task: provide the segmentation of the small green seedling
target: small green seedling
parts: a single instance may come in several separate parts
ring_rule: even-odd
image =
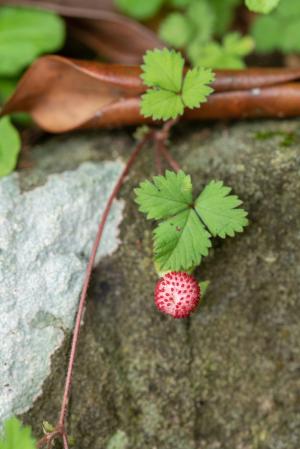
[[[214,90],[209,86],[214,81],[214,75],[210,69],[204,68],[196,68],[188,70],[184,76],[183,72],[184,64],[184,60],[180,53],[173,50],[164,49],[158,50],[148,51],[144,57],[144,63],[142,67],[143,72],[141,76],[145,85],[148,86],[147,92],[142,96],[141,109],[142,114],[146,117],[151,117],[156,120],[164,120],[175,119],[183,114],[185,107],[192,109],[198,107],[207,100],[208,95]]]
[[[246,211],[239,207],[243,202],[236,196],[230,194],[231,188],[224,186],[222,181],[213,180],[207,185],[196,199],[193,198],[191,177],[182,171],[176,173],[167,170],[164,176],[156,176],[151,181],[143,181],[136,190],[136,201],[141,212],[145,213],[148,219],[153,219],[159,222],[158,226],[154,229],[154,260],[160,272],[185,270],[186,271],[199,265],[203,256],[208,256],[208,249],[212,246],[211,237],[218,237],[224,238],[228,236],[233,237],[237,232],[241,232],[248,223]]]

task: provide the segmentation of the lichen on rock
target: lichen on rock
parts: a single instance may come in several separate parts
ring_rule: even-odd
[[[55,350],[60,346],[65,336],[72,328],[84,273],[99,219],[109,195],[123,166],[120,162],[106,162],[98,163],[85,162],[75,170],[49,176],[44,185],[25,192],[21,192],[18,173],[0,180],[0,339],[1,343],[0,360],[0,423],[9,416],[21,413],[30,408],[34,400],[41,394],[43,382],[50,373],[50,359]],[[116,201],[112,210],[102,244],[97,257],[97,263],[103,257],[115,251],[119,244],[118,227],[122,217],[123,201]]]

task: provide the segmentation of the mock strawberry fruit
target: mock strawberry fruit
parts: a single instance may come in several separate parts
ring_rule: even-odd
[[[155,303],[158,309],[162,312],[170,315],[176,318],[186,318],[195,310],[200,300],[200,288],[196,279],[185,272],[170,272],[165,275],[157,282],[155,290]]]

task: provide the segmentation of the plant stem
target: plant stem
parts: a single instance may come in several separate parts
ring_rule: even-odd
[[[158,142],[156,143],[155,152],[155,162],[156,168],[158,175],[162,175],[163,171],[162,170],[162,166],[161,153],[159,147]]]
[[[157,144],[158,150],[169,164],[173,170],[177,172],[180,170],[180,166],[170,154],[168,150],[166,149],[165,142],[159,139],[158,141],[157,139]]]
[[[72,339],[71,348],[68,365],[63,395],[59,417],[59,419],[54,431],[42,438],[37,445],[38,448],[49,447],[58,436],[62,437],[64,449],[69,449],[67,433],[65,427],[65,422],[68,410],[70,396],[72,384],[72,377],[74,368],[74,364],[78,347],[78,343],[82,319],[87,298],[87,293],[97,252],[100,244],[106,222],[110,212],[112,205],[122,186],[127,175],[141,150],[152,137],[156,143],[156,164],[160,175],[161,169],[161,155],[165,158],[172,168],[176,171],[180,170],[180,166],[171,156],[166,147],[166,142],[169,136],[171,128],[177,123],[177,120],[169,120],[160,131],[156,131],[150,130],[136,146],[131,155],[124,169],[118,179],[105,207],[105,209],[101,218],[88,262],[84,279],[83,286],[78,306]]]
[[[152,134],[152,130],[137,144],[118,180],[108,200],[103,214],[100,221],[86,270],[82,291],[78,306],[76,319],[73,334],[66,378],[58,423],[55,429],[51,434],[55,439],[58,435],[62,436],[64,449],[69,449],[67,435],[65,428],[65,421],[67,414],[72,382],[72,377],[77,350],[81,324],[82,319],[87,297],[87,293],[96,256],[103,233],[104,228],[114,200],[118,194],[123,184],[124,180],[140,152],[151,136]],[[38,444],[38,448],[41,448],[47,444],[49,440],[49,435],[40,440]]]
[[[64,432],[62,436],[63,441],[64,449],[69,449],[69,447],[67,435],[65,431]]]
[[[171,129],[177,124],[178,120],[179,119],[174,119],[166,122],[161,130],[157,131],[154,136],[157,146],[157,152],[159,152],[165,159],[169,164],[173,170],[177,172],[178,171],[180,170],[180,166],[172,157],[168,151],[166,147],[166,144],[170,134]]]

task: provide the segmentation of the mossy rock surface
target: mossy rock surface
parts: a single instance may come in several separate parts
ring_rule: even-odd
[[[214,240],[214,248],[196,273],[200,280],[210,280],[210,285],[203,303],[190,319],[176,320],[158,313],[153,304],[153,291],[157,279],[152,262],[151,224],[138,212],[133,200],[133,189],[139,181],[154,173],[152,149],[145,149],[121,194],[127,201],[121,236],[122,244],[115,254],[103,260],[94,272],[76,364],[68,425],[76,440],[75,449],[298,449],[300,438],[299,390],[300,350],[299,302],[300,280],[300,121],[270,122],[204,127],[196,124],[180,128],[174,133],[171,144],[172,152],[184,169],[192,175],[196,194],[210,179],[222,179],[244,202],[244,206],[249,212],[250,224],[244,233],[232,239]],[[54,357],[52,376],[45,383],[44,394],[25,417],[37,433],[42,419],[54,422],[58,412],[67,360],[68,341]],[[99,132],[78,137],[93,143],[93,159],[108,158],[112,147],[114,156],[128,157],[133,144],[127,134]],[[256,133],[278,131],[293,133],[295,139],[285,147],[279,135],[264,139],[257,138]]]

